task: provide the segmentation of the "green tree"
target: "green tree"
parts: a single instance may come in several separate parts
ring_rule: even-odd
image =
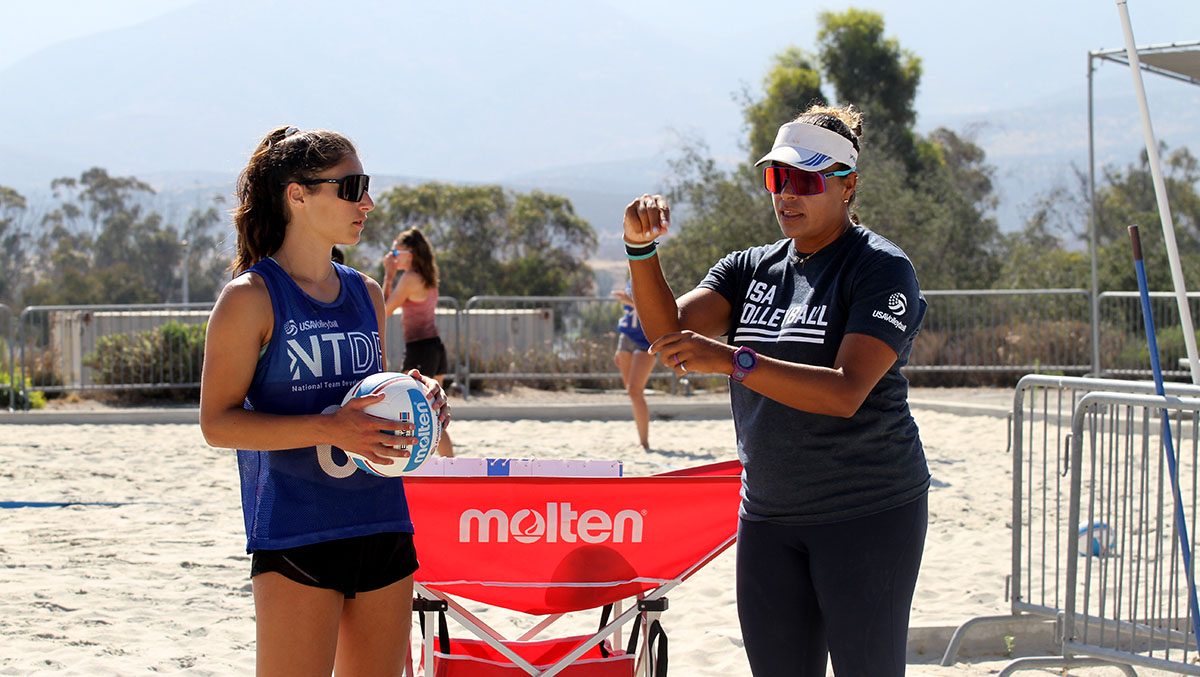
[[[27,234],[24,230],[22,221],[27,209],[27,203],[22,195],[12,188],[0,186],[0,253],[0,302],[11,307],[18,305],[20,290],[19,278],[25,265]]]
[[[189,213],[183,228],[183,237],[188,243],[186,250],[188,260],[181,263],[189,276],[189,300],[193,302],[214,300],[228,277],[229,253],[221,250],[225,234],[221,228],[228,223],[222,208],[225,199],[217,194],[208,207],[194,209]]]
[[[677,214],[685,210],[686,216],[676,217],[677,231],[662,246],[664,254],[661,258],[665,276],[679,292],[692,288],[701,281],[711,266],[727,253],[779,239],[781,235],[767,194],[762,190],[760,173],[747,161],[730,172],[719,170],[704,145],[695,143],[684,146],[683,156],[672,161],[676,181],[666,190]]]
[[[1069,231],[1064,231],[1061,226],[1070,223],[1073,199],[1069,191],[1061,187],[1042,196],[1036,201],[1033,212],[1022,231],[1005,236],[1002,245],[1004,251],[1002,267],[998,276],[997,287],[1013,289],[1046,289],[1085,288],[1089,286],[1090,265],[1087,250],[1070,249],[1064,236],[1073,237]]]
[[[986,163],[984,151],[968,139],[944,128],[938,128],[927,137],[918,139],[923,169],[916,176],[907,171],[907,163],[895,156],[867,151],[861,162],[859,214],[866,225],[900,245],[912,260],[925,288],[985,288],[992,285],[1001,267],[999,226],[992,214],[996,204],[992,181],[993,169]]]
[[[920,60],[886,35],[881,14],[850,9],[843,13],[822,12],[818,34],[819,64],[841,103],[852,103],[865,113],[865,125],[856,211],[864,224],[896,242],[911,257],[925,288],[990,287],[1001,267],[999,229],[994,217],[993,172],[982,149],[966,135],[940,128],[924,138],[913,131],[915,116],[913,101],[921,75]],[[748,134],[749,160],[728,172],[720,170],[701,144],[688,143],[675,164],[675,180],[667,192],[677,208],[676,233],[663,245],[665,274],[679,288],[695,284],[722,254],[777,240],[781,236],[767,194],[762,190],[760,170],[751,166],[772,144],[777,128],[813,102],[825,100],[820,91],[821,77],[814,69],[812,59],[793,47],[779,55],[764,80],[762,98],[747,101],[744,112]]]
[[[1090,288],[1089,234],[1087,230],[1090,208],[1086,175],[1076,169],[1068,184],[1053,186],[1039,196],[1022,233],[1007,238],[1003,258],[1006,262],[998,284],[1012,288],[1033,286]],[[1143,151],[1136,162],[1122,167],[1111,166],[1102,168],[1096,187],[1097,264],[1100,290],[1137,290],[1137,284],[1127,226],[1139,225],[1149,289],[1165,292],[1174,289],[1147,154]],[[1164,178],[1172,212],[1175,238],[1184,275],[1190,289],[1200,278],[1200,167],[1188,148],[1170,150],[1164,143],[1159,150],[1163,158]]]
[[[853,103],[862,111],[871,130],[872,146],[894,156],[911,160],[915,143],[913,129],[916,119],[914,102],[922,72],[920,59],[911,52],[902,48],[897,39],[885,37],[884,17],[876,12],[849,8],[843,12],[824,11],[819,15],[817,40],[820,59],[826,75],[839,101]]]
[[[1139,226],[1148,285],[1151,290],[1174,290],[1147,154],[1143,150],[1137,162],[1122,168],[1106,167],[1096,191],[1097,216],[1098,264],[1102,290],[1136,290],[1137,284],[1127,229],[1130,224]],[[1159,149],[1163,159],[1164,181],[1171,208],[1175,239],[1185,279],[1192,289],[1200,280],[1200,164],[1186,147],[1171,151],[1164,145]],[[1086,224],[1086,211],[1081,220]]]
[[[86,170],[78,179],[68,177],[54,180],[51,185],[59,204],[43,217],[42,255],[36,282],[26,291],[29,304],[103,304],[156,303],[178,299],[179,280],[180,238],[174,227],[163,223],[161,215],[144,207],[140,201],[154,192],[150,186],[133,177],[112,177],[102,167]]]
[[[790,47],[775,57],[774,65],[763,79],[763,97],[755,102],[747,94],[743,113],[749,132],[749,152],[751,163],[770,151],[780,126],[791,120],[811,105],[825,100],[821,90],[821,76],[813,58],[798,47]]]
[[[366,245],[386,246],[399,231],[412,227],[420,227],[436,250],[442,277],[440,293],[464,300],[478,294],[541,295],[583,294],[592,291],[592,274],[585,261],[597,242],[592,227],[576,214],[568,199],[538,191],[527,194],[510,193],[499,186],[467,186],[433,182],[414,186],[397,186],[378,197],[363,240]]]

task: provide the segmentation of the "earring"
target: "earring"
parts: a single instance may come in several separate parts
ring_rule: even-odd
[[[848,204],[850,200],[849,199],[845,199],[843,202],[847,204]]]

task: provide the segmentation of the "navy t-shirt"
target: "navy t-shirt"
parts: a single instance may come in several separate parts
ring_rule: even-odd
[[[731,380],[731,396],[739,456],[744,466],[741,517],[790,524],[813,524],[856,518],[905,504],[927,492],[930,477],[918,431],[907,404],[908,382],[899,370],[905,365],[927,308],[912,265],[902,250],[888,240],[860,226],[852,226],[839,239],[807,258],[796,252],[792,239],[727,255],[713,267],[699,286],[719,292],[733,307],[728,342],[751,347],[761,355],[791,362],[832,368],[844,335],[861,333],[879,339],[894,349],[899,357],[871,391],[858,411],[850,418],[816,414],[790,408]]]

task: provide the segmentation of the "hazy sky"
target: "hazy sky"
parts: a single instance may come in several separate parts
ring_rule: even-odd
[[[354,135],[375,173],[417,178],[601,188],[628,192],[627,184],[656,185],[682,134],[703,140],[720,163],[743,161],[745,132],[739,90],[758,97],[773,56],[791,45],[814,51],[820,11],[846,9],[846,2],[786,3],[761,0],[481,0],[443,5],[421,0],[275,0],[271,3],[221,0],[0,0],[0,70],[29,104],[0,109],[8,133],[0,137],[0,182],[30,190],[91,165],[140,176],[159,171],[236,173],[256,138],[280,120],[339,129]],[[919,132],[943,126],[973,134],[998,169],[1002,220],[1013,225],[1030,192],[1086,163],[1087,51],[1124,46],[1115,0],[860,0],[852,5],[882,13],[888,36],[921,59],[923,73],[916,102]],[[289,65],[296,56],[336,65],[353,52],[355,36],[376,51],[361,52],[368,66],[346,76],[324,74],[325,81],[354,86],[368,116],[313,87],[275,78],[247,88],[234,67],[240,50],[259,46]],[[1097,74],[1097,152],[1101,164],[1133,162],[1143,146],[1128,68],[1107,64]],[[1148,75],[1147,83],[1157,133],[1172,146],[1200,147],[1200,88]],[[1128,0],[1139,45],[1200,40],[1200,0]],[[202,139],[176,139],[176,119],[191,120],[175,107],[194,104],[212,115],[191,125],[212,124]],[[135,83],[140,97],[114,103],[108,93]],[[91,49],[120,57],[98,74]],[[555,78],[571,78],[570,97],[556,96]],[[248,42],[232,46],[221,31],[231,26]],[[564,49],[561,68],[544,60],[555,49]],[[562,139],[589,138],[563,153]],[[416,91],[434,93],[411,104],[404,96]],[[464,151],[466,125],[478,135]],[[204,32],[188,33],[196,19],[204,19]],[[477,156],[499,160],[464,163],[458,158]],[[114,45],[138,44],[138,52],[114,50]],[[392,23],[402,16],[435,23]],[[625,95],[641,91],[642,109]],[[454,58],[430,63],[431,52]],[[99,74],[106,89],[90,87]],[[146,96],[163,90],[174,98]],[[211,66],[223,56],[224,71]]]
[[[197,0],[105,0],[98,2],[87,0],[44,0],[35,3],[22,0],[0,0],[0,70],[43,48],[78,37],[136,24],[153,17],[193,3]]]
[[[1077,96],[1085,90],[1086,54],[1089,49],[1123,47],[1123,41],[1114,0],[959,0],[865,0],[851,4],[883,13],[888,33],[922,58],[925,71],[917,103],[926,124],[937,124],[943,116],[962,115],[1027,103],[1041,97]],[[645,22],[647,41],[663,33],[703,44],[726,43],[760,63],[757,73],[765,72],[769,57],[793,42],[810,48],[818,13],[822,8],[842,9],[846,3],[784,3],[755,0],[734,3],[723,0],[587,0],[605,4]],[[43,48],[71,39],[135,24],[200,0],[40,0],[0,0],[0,70]],[[1128,0],[1139,45],[1200,40],[1200,0]],[[1129,76],[1108,70],[1100,76],[1128,88]],[[356,0],[339,7],[359,7],[367,21],[372,3]],[[988,58],[963,59],[964,52],[979,53],[981,46],[991,50]],[[727,20],[713,22],[712,15],[727,15]],[[521,0],[510,0],[516,12]]]

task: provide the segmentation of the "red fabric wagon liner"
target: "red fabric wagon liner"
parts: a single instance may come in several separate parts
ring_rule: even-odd
[[[426,477],[405,480],[420,567],[415,581],[445,593],[530,614],[548,614],[597,607],[655,589],[669,581],[684,578],[729,547],[736,537],[740,480],[735,476],[663,476],[655,477],[587,478],[492,477],[448,478]]]

